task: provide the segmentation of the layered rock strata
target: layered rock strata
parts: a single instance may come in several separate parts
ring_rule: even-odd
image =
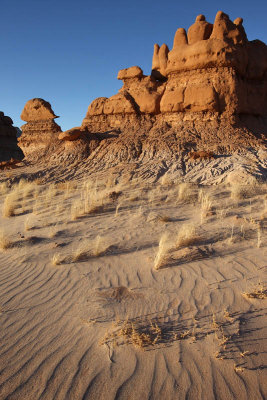
[[[15,127],[13,127],[13,120],[9,117],[4,115],[4,113],[0,111],[0,161],[7,161],[11,159],[21,160],[24,156],[22,150],[18,147],[17,140],[17,131]]]
[[[61,130],[60,126],[53,119],[58,118],[53,111],[49,102],[39,98],[34,98],[26,103],[21,115],[21,119],[28,122],[21,127],[22,131],[22,135],[19,139],[19,144],[25,154],[28,158],[32,156],[40,157],[53,147],[59,144],[58,136],[57,135]]]
[[[197,16],[195,23],[186,31],[180,27],[175,34],[172,48],[170,52],[167,45],[155,45],[152,63],[152,74],[146,77],[140,67],[133,67],[119,71],[118,78],[123,81],[123,86],[117,94],[109,98],[102,97],[95,100],[91,103],[82,125],[93,131],[128,128],[133,125],[142,127],[143,122],[148,120],[148,115],[152,122],[161,118],[171,123],[175,120],[202,120],[204,112],[206,120],[227,120],[232,119],[235,123],[244,115],[267,118],[267,46],[259,40],[248,41],[243,25],[243,18],[237,18],[233,23],[225,13],[219,11],[213,24],[207,22],[204,15]]]
[[[42,136],[47,150],[48,141],[58,140],[59,144],[52,156],[70,159],[89,156],[91,168],[102,170],[113,167],[121,163],[138,163],[147,166],[147,170],[159,174],[162,169],[180,164],[180,170],[186,170],[183,161],[190,153],[198,151],[212,151],[216,159],[216,155],[254,148],[261,148],[266,144],[267,124],[267,46],[259,40],[248,41],[241,17],[232,22],[224,12],[219,11],[213,24],[207,22],[204,15],[197,16],[195,23],[187,30],[179,28],[175,34],[171,51],[165,43],[161,46],[155,44],[151,75],[146,76],[140,67],[136,66],[120,70],[117,78],[123,82],[122,88],[114,96],[97,98],[90,105],[81,126],[60,134],[59,139],[55,139],[55,132],[61,131],[54,121],[55,116],[49,103],[44,104],[40,99],[32,99],[26,107],[21,117],[28,122],[23,128],[21,143],[25,152],[30,152],[31,138],[39,152],[43,144],[38,142]]]

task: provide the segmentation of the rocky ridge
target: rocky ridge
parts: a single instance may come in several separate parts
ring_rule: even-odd
[[[58,140],[55,134],[61,131],[54,121],[55,115],[49,107],[49,111],[35,111],[33,102],[40,101],[43,108],[45,101],[40,99],[31,100],[21,115],[28,123],[22,127],[23,132],[20,142],[26,155],[30,156],[38,147],[38,157],[40,157],[40,142],[36,148],[31,144],[39,138],[40,131],[46,146],[46,154],[50,161],[62,161],[88,158],[88,163],[96,170],[116,167],[123,163],[140,163],[148,163],[150,170],[158,171],[157,165],[167,163],[175,168],[178,159],[182,162],[193,151],[205,150],[211,152],[216,156],[229,155],[235,152],[245,152],[250,149],[264,148],[266,144],[267,124],[267,46],[259,40],[248,41],[241,17],[232,22],[226,13],[219,11],[213,24],[207,22],[204,15],[197,16],[195,23],[186,31],[180,27],[175,34],[172,50],[166,44],[154,46],[151,75],[146,76],[140,67],[136,66],[120,70],[117,78],[123,82],[122,88],[114,96],[97,98],[89,105],[87,113],[80,126],[59,134]],[[52,142],[56,145],[52,154],[48,149]]]

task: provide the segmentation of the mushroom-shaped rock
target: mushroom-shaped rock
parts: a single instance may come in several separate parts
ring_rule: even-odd
[[[61,131],[61,127],[53,120],[58,117],[54,113],[49,102],[39,98],[35,98],[27,102],[21,114],[21,119],[28,122],[21,127],[22,133],[19,139],[19,144],[24,153],[26,158],[39,159],[47,154],[48,151],[54,152],[53,149],[57,147],[59,143],[57,134]]]
[[[196,21],[195,22],[188,30],[187,36],[188,38],[188,44],[192,44],[197,42],[201,40],[207,40],[210,36],[212,32],[213,25],[209,23],[205,20],[205,16],[201,14],[196,17]]]
[[[173,49],[179,46],[188,44],[187,36],[186,32],[184,28],[178,28],[178,29],[175,34],[173,45]]]
[[[136,78],[140,78],[143,76],[143,72],[141,68],[137,66],[134,66],[132,67],[120,70],[118,73],[117,79],[122,80]]]
[[[26,104],[21,115],[21,119],[27,122],[46,120],[58,118],[53,111],[50,103],[40,98],[36,98],[29,100]]]
[[[73,141],[78,139],[81,135],[83,131],[82,131],[80,127],[75,127],[71,129],[64,132],[59,133],[58,137],[60,140],[69,141]]]

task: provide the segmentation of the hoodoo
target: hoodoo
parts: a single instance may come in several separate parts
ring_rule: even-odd
[[[136,66],[120,70],[117,77],[123,84],[118,93],[110,97],[99,97],[91,103],[80,127],[66,131],[57,138],[60,128],[54,121],[55,115],[51,108],[50,104],[41,99],[29,100],[22,113],[22,118],[28,123],[22,127],[23,133],[19,143],[27,157],[34,151],[37,157],[48,152],[48,146],[56,145],[61,158],[69,159],[89,157],[94,169],[100,163],[103,168],[115,167],[124,162],[138,162],[158,176],[160,168],[179,167],[182,175],[186,172],[182,169],[183,161],[191,152],[204,150],[219,154],[231,154],[235,151],[245,151],[250,148],[256,149],[265,145],[267,130],[267,46],[259,40],[248,41],[241,17],[232,22],[227,14],[219,10],[213,24],[207,21],[204,15],[198,15],[194,23],[187,31],[179,27],[174,36],[173,46],[170,50],[167,44],[154,45],[151,74],[146,77],[140,67]]]
[[[175,34],[172,51],[165,43],[161,47],[155,43],[152,64],[152,71],[151,76],[144,76],[140,67],[132,67],[119,72],[118,79],[122,79],[124,84],[119,94],[109,99],[105,98],[97,99],[90,105],[83,125],[92,126],[105,115],[106,128],[120,125],[124,125],[123,119],[126,114],[134,114],[140,118],[143,114],[158,115],[157,120],[162,119],[171,121],[186,120],[190,119],[197,120],[203,118],[202,112],[209,115],[207,119],[220,121],[233,116],[237,119],[245,115],[267,117],[267,46],[259,40],[248,41],[243,25],[243,18],[237,18],[233,23],[225,13],[218,11],[213,25],[207,21],[204,15],[197,16],[195,23],[186,31],[180,27]]]
[[[40,157],[50,148],[59,143],[57,135],[61,130],[60,126],[53,119],[58,118],[53,111],[49,102],[39,98],[34,98],[26,103],[21,115],[21,119],[28,122],[22,126],[22,134],[19,140],[19,144],[23,151],[26,157],[34,155]]]

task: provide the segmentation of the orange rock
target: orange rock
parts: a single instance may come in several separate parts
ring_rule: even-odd
[[[119,114],[136,113],[136,110],[134,102],[127,92],[123,92],[125,93],[119,93],[109,98],[104,104],[104,114]]]
[[[82,132],[83,132],[80,127],[76,127],[74,128],[73,128],[64,132],[59,133],[58,138],[61,140],[69,141],[73,141],[77,139],[81,136]]]
[[[143,72],[141,68],[137,66],[134,66],[132,67],[120,70],[118,73],[117,79],[122,80],[134,78],[140,78],[143,76]]]
[[[207,22],[204,15],[198,15],[195,22],[188,30],[187,36],[188,38],[188,44],[192,44],[201,40],[205,40],[209,39],[210,36],[212,31],[213,25]]]
[[[27,122],[38,121],[52,119],[58,118],[54,113],[49,102],[47,102],[44,100],[39,98],[35,98],[30,100],[26,103],[21,115],[21,119]]]
[[[186,32],[184,28],[178,28],[178,29],[175,34],[173,45],[173,49],[174,49],[183,45],[187,45],[188,43],[187,36]]]
[[[42,99],[37,98],[28,101],[23,110],[20,118],[28,122],[21,127],[22,131],[22,134],[19,139],[19,145],[23,151],[24,155],[28,158],[38,158],[47,152],[49,148],[52,150],[54,146],[58,146],[58,139],[57,135],[61,130],[60,126],[53,119],[58,118],[54,113],[49,103]]]

